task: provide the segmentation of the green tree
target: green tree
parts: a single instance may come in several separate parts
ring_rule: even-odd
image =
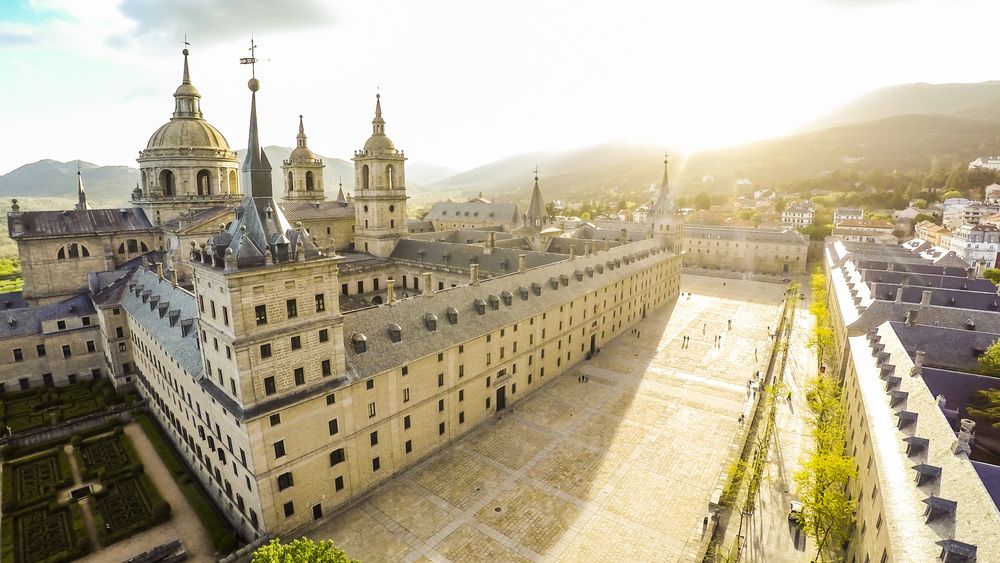
[[[579,215],[581,220],[586,222],[591,220],[591,215],[590,213],[585,211]]]
[[[955,190],[948,190],[940,195],[942,201],[952,198],[958,198],[963,196],[962,192]]]
[[[831,548],[835,549],[849,537],[853,519],[854,502],[848,499],[844,491],[850,479],[856,477],[856,470],[851,459],[841,454],[832,452],[815,452],[793,476],[802,507],[798,520],[806,534],[814,538],[819,559],[824,559],[825,552]],[[836,554],[827,560],[841,560]]]
[[[251,563],[358,563],[358,561],[349,559],[344,551],[335,547],[331,540],[324,540],[317,543],[307,538],[303,537],[283,545],[278,539],[274,539],[270,542],[258,548],[253,554]]]
[[[979,358],[977,368],[975,369],[976,373],[993,377],[1000,377],[1000,339],[991,345]]]
[[[990,281],[995,285],[1000,285],[1000,269],[990,268],[986,269],[982,272],[982,277]]]
[[[774,206],[777,213],[780,213],[785,210],[786,206],[787,206],[786,202],[784,198],[776,198]]]
[[[979,390],[971,397],[967,408],[967,412],[972,418],[980,420],[989,424],[995,428],[1000,428],[1000,389],[992,388],[991,389]]]
[[[921,213],[916,215],[914,219],[914,224],[919,223],[926,220],[937,225],[942,225],[942,219],[936,215],[930,214]]]
[[[700,210],[705,210],[710,209],[711,205],[711,200],[708,194],[703,191],[696,195],[694,199],[694,205],[695,209]]]
[[[969,187],[967,172],[962,169],[957,169],[950,174],[945,184],[946,193],[953,191],[956,191],[964,193]],[[942,195],[942,199],[946,199],[948,198]]]

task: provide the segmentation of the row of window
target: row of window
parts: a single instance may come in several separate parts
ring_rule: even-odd
[[[268,324],[268,316],[267,305],[259,305],[255,307],[255,319],[258,326]],[[290,299],[286,301],[286,319],[293,319],[299,316],[297,299]],[[325,312],[325,295],[321,293],[314,296],[315,313]]]
[[[25,359],[24,353],[22,348],[13,348],[12,353],[14,362],[23,362]],[[36,355],[39,359],[47,356],[47,352],[45,344],[38,344],[36,347]],[[72,357],[73,353],[71,344],[66,344],[61,347],[63,357],[66,358]],[[87,353],[93,353],[97,351],[96,348],[95,341],[89,339],[86,344]]]

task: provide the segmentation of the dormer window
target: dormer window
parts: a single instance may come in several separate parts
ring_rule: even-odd
[[[474,307],[476,311],[479,315],[484,315],[486,311],[486,304],[484,300],[480,299],[474,299]]]
[[[363,333],[354,332],[351,337],[353,347],[356,354],[361,354],[367,352],[367,338]]]
[[[390,323],[387,327],[387,332],[390,338],[391,342],[395,343],[399,343],[401,340],[401,328],[398,324],[394,323]]]
[[[542,288],[541,284],[537,282],[533,282],[531,285],[532,291],[536,296],[540,296],[542,291]]]
[[[453,325],[457,324],[458,320],[458,310],[450,306],[445,312],[448,322]]]
[[[522,300],[527,300],[529,295],[529,291],[527,287],[522,286],[518,288],[518,292]]]
[[[549,284],[552,289],[558,289],[559,285],[559,281],[557,278],[553,277],[549,279]]]
[[[493,310],[499,310],[500,301],[499,297],[495,295],[490,295],[488,299],[489,299],[490,307]]]
[[[432,332],[436,331],[438,319],[437,316],[431,313],[426,313],[423,318],[424,323],[427,330]]]
[[[501,294],[501,298],[506,306],[511,306],[513,299],[513,295],[510,291],[504,290]]]
[[[568,286],[569,280],[569,276],[565,274],[561,274],[563,275],[560,275],[560,282],[563,287]]]

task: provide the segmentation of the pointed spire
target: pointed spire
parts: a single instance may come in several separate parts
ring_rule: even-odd
[[[189,51],[186,47],[182,51],[184,58],[183,71],[183,75],[182,84],[191,84],[189,68],[188,59]]]
[[[78,169],[77,173],[78,179],[78,202],[75,206],[77,210],[84,210],[89,209],[89,207],[80,169],[80,164],[78,160]]]
[[[534,185],[531,199],[526,217],[525,225],[536,230],[541,230],[544,226],[550,222],[541,193],[538,181],[538,169],[536,165],[534,172]]]
[[[666,215],[674,213],[673,202],[670,200],[669,189],[668,170],[669,156],[666,152],[664,155],[664,168],[663,175],[658,196],[653,209],[654,214]]]
[[[339,184],[339,188],[336,200],[339,203],[344,203],[344,204],[348,203],[343,190],[342,181],[340,181]]]
[[[382,112],[380,102],[380,94],[376,93],[376,102],[375,117],[372,122],[373,126],[373,135],[384,135],[384,126],[385,122],[382,116]]]
[[[299,114],[299,130],[296,138],[297,142],[297,147],[307,147],[307,138],[304,131],[303,115]]]
[[[175,100],[175,105],[174,118],[194,118],[198,119],[203,118],[200,109],[200,94],[191,82],[188,60],[189,50],[185,47],[182,51],[184,59],[183,68],[182,83],[176,90],[174,94]]]
[[[251,100],[249,134],[247,150],[241,169],[244,175],[243,187],[245,187],[247,196],[255,198],[272,198],[271,175],[271,167],[266,155],[260,145],[259,139],[256,106],[256,93],[260,87],[259,79],[253,78],[248,83],[248,88],[252,91]]]

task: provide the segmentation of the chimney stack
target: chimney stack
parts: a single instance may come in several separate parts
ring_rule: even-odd
[[[915,326],[917,321],[918,311],[916,308],[907,312],[905,321],[908,326]]]
[[[970,442],[973,437],[975,422],[969,419],[960,419],[960,429],[957,436],[957,441],[953,447],[953,452],[957,455],[960,453],[971,454],[971,449]]]
[[[171,279],[172,284],[175,289],[178,285],[178,277],[177,270],[173,268],[172,268],[168,270]]]
[[[470,281],[472,285],[479,285],[479,264],[474,263],[470,265]]]
[[[922,374],[922,369],[925,357],[925,352],[917,350],[915,354],[914,364],[911,370],[911,376],[918,376]]]
[[[621,228],[620,231],[620,238],[619,243],[623,244],[627,243],[627,229],[625,228]]]
[[[423,295],[428,297],[433,296],[434,292],[433,281],[433,274],[430,272],[426,272],[422,273],[424,286]]]
[[[927,306],[931,305],[931,300],[932,290],[924,290],[922,293],[921,306]]]
[[[495,246],[495,231],[487,231],[486,236],[485,247],[485,251],[484,253],[488,255],[491,254]]]
[[[526,270],[526,254],[518,254],[518,271],[523,274]]]
[[[592,243],[588,241],[584,243],[584,252],[585,256],[590,256],[592,253]]]
[[[386,303],[392,305],[395,300],[394,279],[389,277],[386,282],[386,292],[387,290]]]
[[[896,303],[900,303],[902,302],[903,292],[903,287],[897,287],[896,291],[895,300]]]
[[[947,404],[945,396],[943,394],[939,394],[936,398],[937,403],[940,409],[944,410],[946,408],[946,404]]]
[[[164,274],[163,263],[161,262],[156,262],[156,269],[158,277],[162,280],[164,279]]]
[[[570,245],[569,250],[569,256],[570,260],[575,260],[576,256],[575,247],[575,243],[574,245]]]

